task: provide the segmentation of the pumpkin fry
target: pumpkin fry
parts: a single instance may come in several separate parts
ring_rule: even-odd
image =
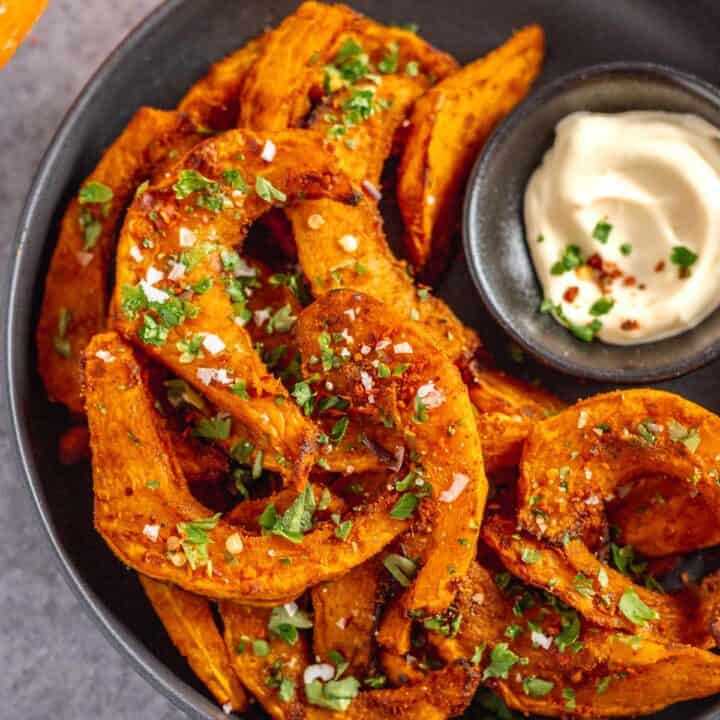
[[[81,389],[81,362],[82,352],[92,336],[105,328],[109,292],[107,278],[115,249],[115,233],[122,214],[139,184],[171,163],[176,153],[182,153],[203,137],[187,116],[174,112],[141,107],[118,138],[107,150],[94,170],[87,178],[78,196],[72,199],[64,213],[57,242],[46,279],[42,306],[36,332],[39,371],[51,400],[64,403],[71,412],[80,415],[84,410]]]
[[[484,683],[500,694],[510,708],[525,713],[556,717],[600,718],[633,716],[656,711],[676,702],[709,695],[720,691],[720,658],[704,650],[595,628],[570,611],[514,582],[501,591],[486,568],[474,565],[462,583],[455,604],[463,620],[455,637],[445,637],[432,632],[429,638],[446,661],[472,657],[483,668]]]
[[[417,459],[403,485],[403,495],[392,515],[410,517],[419,503],[418,493],[432,494],[432,502],[425,503],[428,514],[426,527],[418,526],[417,531],[423,535],[420,554],[423,565],[409,589],[402,595],[404,611],[442,612],[452,601],[455,580],[464,574],[473,558],[487,490],[480,445],[467,392],[457,369],[443,356],[433,352],[424,335],[386,306],[367,296],[340,289],[323,296],[303,312],[298,323],[298,335],[306,376],[318,371],[311,358],[325,357],[328,369],[323,375],[340,394],[351,398],[351,411],[372,413],[392,420]],[[330,360],[330,356],[339,358],[338,363]]]
[[[371,557],[405,529],[407,523],[389,515],[397,494],[388,492],[352,515],[352,531],[347,542],[336,536],[334,522],[318,522],[302,537],[291,541],[278,534],[252,535],[207,511],[189,492],[161,418],[157,415],[142,364],[138,360],[136,352],[114,332],[95,336],[85,355],[85,383],[93,462],[96,528],[123,563],[152,578],[172,582],[186,590],[212,598],[241,600],[255,604],[276,604],[294,598],[316,583],[336,577]],[[228,559],[228,543],[239,553]],[[314,504],[303,503],[306,513]],[[269,557],[273,571],[268,572]]]
[[[524,97],[539,72],[544,53],[544,34],[539,26],[528,26],[483,58],[475,61],[430,89],[416,104],[402,157],[397,194],[406,229],[405,248],[411,262],[430,279],[444,269],[450,254],[452,236],[457,225],[463,186],[474,162],[491,131]]]
[[[139,574],[140,582],[148,598],[174,644],[200,679],[208,688],[220,705],[233,711],[243,711],[247,709],[247,698],[240,682],[231,664],[229,653],[215,622],[208,600],[180,589],[172,585],[156,581]]]
[[[192,149],[175,167],[171,176],[145,190],[129,208],[118,245],[115,294],[111,316],[113,326],[173,372],[203,392],[217,407],[233,415],[250,434],[255,445],[266,440],[297,487],[302,485],[312,463],[315,431],[293,403],[276,400],[289,397],[286,389],[268,370],[255,351],[245,325],[245,286],[256,274],[235,251],[250,224],[274,203],[302,193],[310,197],[330,194],[349,201],[355,196],[346,179],[338,172],[321,139],[303,131],[293,131],[260,137],[247,131],[234,130],[208,140]],[[287,314],[276,315],[266,320],[281,329],[295,320]],[[272,163],[262,159],[266,143],[271,141],[279,156]]]

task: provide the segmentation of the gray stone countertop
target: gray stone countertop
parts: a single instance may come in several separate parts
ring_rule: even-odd
[[[181,713],[137,675],[126,660],[106,640],[67,587],[41,527],[17,465],[10,434],[3,365],[0,398],[0,652],[4,663],[0,678],[0,717],[30,720],[167,720],[180,717]],[[16,222],[37,165],[64,113],[92,73],[127,32],[158,4],[160,0],[53,0],[27,40],[0,73],[0,289],[0,297],[5,298],[13,253]]]

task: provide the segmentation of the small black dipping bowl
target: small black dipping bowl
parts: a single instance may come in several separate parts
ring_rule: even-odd
[[[720,355],[720,309],[693,329],[675,337],[637,346],[615,346],[596,341],[588,344],[576,338],[549,315],[538,312],[543,296],[526,243],[523,222],[523,197],[528,180],[554,141],[554,126],[565,116],[579,110],[608,113],[636,110],[654,110],[695,114],[720,127],[720,91],[700,79],[676,70],[653,64],[616,63],[595,66],[569,74],[531,94],[527,100],[494,132],[475,165],[468,184],[463,215],[464,248],[471,274],[483,301],[496,320],[517,343],[546,364],[568,374],[594,380],[615,383],[647,383],[680,376],[705,365]]]

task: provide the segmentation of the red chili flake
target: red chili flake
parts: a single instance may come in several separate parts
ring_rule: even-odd
[[[639,328],[639,322],[636,320],[625,320],[621,325],[621,329],[625,331],[630,331],[635,330]]]
[[[663,271],[665,267],[665,261],[661,259],[656,265],[654,269],[654,271],[658,273]]]
[[[567,288],[563,295],[563,298],[566,302],[571,303],[576,299],[579,293],[579,288],[576,286],[572,286]]]
[[[624,278],[623,283],[626,286],[634,286],[637,282],[635,277],[633,276],[628,276]]]
[[[593,268],[598,270],[602,270],[603,264],[603,260],[601,256],[596,252],[587,259],[586,264]]]

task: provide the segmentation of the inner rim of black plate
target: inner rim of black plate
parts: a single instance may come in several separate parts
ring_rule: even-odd
[[[9,292],[6,341],[9,397],[19,461],[43,523],[69,583],[105,635],[131,659],[137,670],[190,717],[220,720],[226,716],[209,697],[169,643],[132,576],[114,559],[92,528],[89,469],[64,469],[57,461],[57,439],[68,418],[60,408],[49,406],[37,374],[33,332],[55,231],[64,204],[138,107],[145,104],[171,109],[189,85],[206,72],[210,64],[296,9],[296,0],[248,0],[229,4],[227,0],[167,0],[117,48],[87,85],[64,120],[43,159],[19,222],[14,270]],[[608,8],[606,0],[505,0],[501,3],[455,0],[451,10],[441,3],[413,0],[358,0],[353,7],[385,23],[417,21],[423,36],[467,62],[497,46],[515,29],[529,22],[540,22],[548,34],[548,58],[539,85],[580,66],[618,60],[659,62],[686,70],[714,83],[719,79],[720,8],[711,0],[637,0]],[[537,377],[567,400],[606,389],[602,384],[582,385],[530,364],[514,365],[507,350],[507,340],[478,305],[465,264],[457,259],[438,289],[465,321],[479,329],[488,346],[512,373]],[[660,385],[706,405],[709,399],[720,398],[720,374],[717,363],[684,379]],[[661,715],[666,720],[717,718],[720,701],[712,699],[682,705]],[[720,411],[720,399],[711,408]]]

